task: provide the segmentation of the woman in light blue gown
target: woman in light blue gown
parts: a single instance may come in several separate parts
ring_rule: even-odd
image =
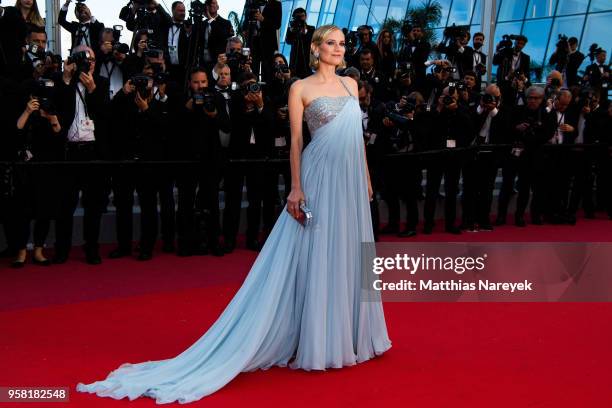
[[[122,365],[101,381],[77,385],[77,390],[117,399],[127,397],[131,400],[143,396],[154,398],[158,404],[195,401],[218,390],[242,372],[279,366],[308,370],[321,370],[353,365],[381,354],[391,347],[380,297],[375,298],[362,284],[361,270],[362,242],[374,242],[369,204],[372,194],[362,134],[361,113],[357,97],[357,84],[350,78],[336,76],[335,69],[344,65],[344,35],[337,26],[322,26],[314,32],[311,48],[311,64],[317,73],[292,85],[289,97],[289,112],[292,139],[291,152],[292,189],[285,207],[240,289],[218,319],[201,338],[179,355],[170,359]],[[312,225],[302,226],[299,205],[302,200],[313,211]],[[313,141],[303,150],[301,122],[304,117],[311,132]]]

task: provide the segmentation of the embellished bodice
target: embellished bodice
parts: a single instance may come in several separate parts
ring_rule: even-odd
[[[321,96],[314,99],[304,110],[304,116],[309,128],[310,132],[313,133],[319,128],[333,120],[350,100],[356,98],[351,95],[343,95],[341,96]]]

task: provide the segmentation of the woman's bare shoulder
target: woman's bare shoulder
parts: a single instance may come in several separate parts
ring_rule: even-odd
[[[347,76],[339,76],[340,80],[343,81],[344,84],[348,86],[354,96],[358,94],[358,85],[356,81],[352,78]]]

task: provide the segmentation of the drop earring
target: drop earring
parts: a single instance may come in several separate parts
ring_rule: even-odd
[[[316,59],[319,59],[319,52],[316,52],[313,54]]]

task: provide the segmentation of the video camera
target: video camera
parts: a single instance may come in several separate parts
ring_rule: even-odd
[[[198,0],[192,0],[191,5],[190,3],[189,15],[191,19],[195,18],[202,19],[204,16],[206,11],[206,7],[204,3],[202,1]]]
[[[588,56],[591,62],[592,63],[593,63],[597,54],[604,51],[602,47],[600,47],[597,43],[593,43],[589,48],[589,51]]]
[[[512,55],[513,53],[513,41],[521,37],[518,35],[511,35],[505,34],[502,36],[502,40],[498,43],[496,47],[496,51],[499,52],[503,53],[507,55]]]
[[[249,58],[250,54],[250,48],[243,47],[240,51],[234,51],[225,54],[227,58],[227,65],[230,66],[231,71],[234,72],[239,71],[241,66],[248,63]]]
[[[303,30],[306,26],[306,21],[300,18],[295,18],[297,17],[293,16],[289,23],[290,29],[291,31],[295,32],[299,32]]]

